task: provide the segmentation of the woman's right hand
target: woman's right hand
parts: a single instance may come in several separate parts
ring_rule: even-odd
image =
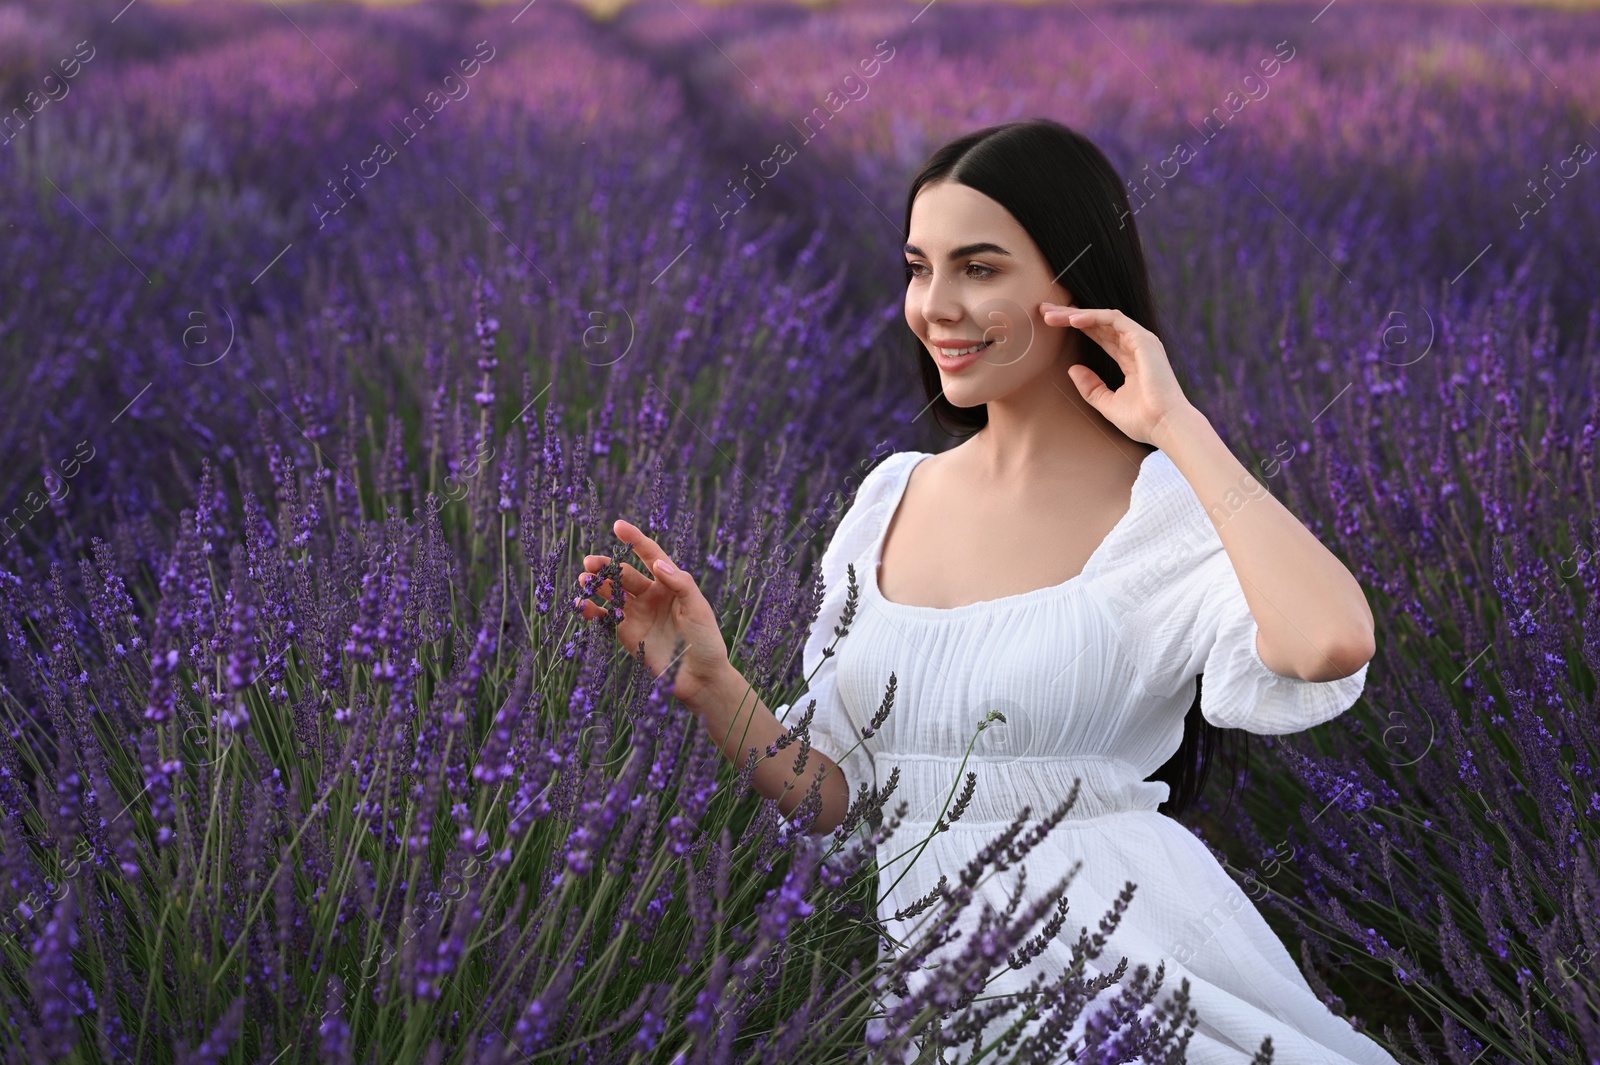
[[[675,567],[660,546],[632,524],[619,518],[612,527],[616,536],[633,549],[654,575],[654,579],[627,563],[623,563],[621,581],[626,598],[616,632],[619,642],[637,659],[641,640],[644,645],[644,662],[654,677],[659,677],[671,662],[680,638],[685,645],[678,663],[672,695],[688,703],[712,684],[730,665],[722,632],[709,602],[689,574]],[[594,588],[592,575],[613,560],[607,555],[585,555],[585,573],[578,578],[580,593],[612,600],[612,581],[608,579]],[[582,616],[591,621],[606,615],[604,609],[580,596]]]

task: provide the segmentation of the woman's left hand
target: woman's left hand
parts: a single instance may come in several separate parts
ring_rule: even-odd
[[[1117,309],[1085,309],[1044,302],[1040,310],[1047,325],[1076,327],[1108,353],[1124,373],[1125,382],[1114,392],[1092,368],[1081,363],[1069,368],[1069,373],[1084,399],[1127,436],[1137,441],[1161,446],[1154,438],[1164,421],[1191,406],[1174,375],[1161,341],[1156,335]]]

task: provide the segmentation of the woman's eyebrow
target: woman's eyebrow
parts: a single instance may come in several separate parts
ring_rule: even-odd
[[[1011,253],[999,245],[989,242],[979,242],[961,246],[952,250],[948,257],[951,261],[977,254],[990,254],[1010,257]],[[904,253],[909,255],[926,256],[920,248],[908,242],[904,247]]]

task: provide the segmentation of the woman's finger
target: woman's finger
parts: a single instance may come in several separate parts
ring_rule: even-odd
[[[619,518],[614,524],[614,532],[620,539],[629,544],[644,562],[648,571],[662,584],[678,598],[688,599],[699,593],[691,575],[676,567],[659,545],[631,523]]]
[[[621,581],[624,591],[631,596],[641,595],[648,590],[654,582],[630,564],[625,562],[621,566]],[[600,582],[593,572],[587,572],[577,578],[579,586],[586,594],[597,595],[608,600],[612,598],[610,588],[612,581]]]
[[[581,574],[576,580],[578,592],[574,602],[586,619],[592,620],[606,615],[608,608],[607,604],[614,604],[613,580],[600,581],[592,574]],[[635,597],[642,595],[654,582],[624,562],[623,586],[631,603]],[[624,607],[624,613],[630,608]]]
[[[1074,328],[1088,335],[1101,347],[1105,347],[1108,340],[1116,340],[1117,333],[1113,326],[1114,316],[1118,313],[1113,309],[1085,309],[1074,306],[1043,303],[1041,307],[1043,317],[1048,325]]]
[[[1134,339],[1146,332],[1145,327],[1118,309],[1096,309],[1087,311],[1079,311],[1069,316],[1074,325],[1090,324],[1102,326],[1116,339]]]
[[[656,562],[661,559],[668,559],[668,555],[656,542],[646,535],[636,526],[624,519],[617,519],[613,527],[614,532],[623,542],[628,543],[643,562],[647,571],[654,573]]]
[[[1108,395],[1114,395],[1097,372],[1086,364],[1079,363],[1068,367],[1068,374],[1078,386],[1081,394],[1084,398],[1098,409],[1100,396],[1102,392]],[[1075,369],[1082,373],[1074,373]]]
[[[657,581],[680,599],[689,599],[698,593],[697,585],[691,575],[673,565],[671,561],[663,556],[655,561],[653,568]]]
[[[1138,365],[1137,354],[1141,337],[1147,332],[1143,326],[1118,309],[1078,309],[1067,315],[1067,324],[1086,333],[1108,354],[1124,373],[1132,372]]]

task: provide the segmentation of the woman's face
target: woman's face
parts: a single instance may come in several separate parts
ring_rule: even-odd
[[[905,300],[905,319],[939,369],[945,397],[960,408],[984,404],[1030,386],[1042,386],[1057,373],[1065,377],[1062,360],[1070,330],[1045,324],[1039,309],[1040,302],[1071,304],[1070,293],[1056,281],[1042,253],[1016,219],[995,200],[968,186],[945,179],[922,187],[912,205],[909,238],[905,247],[908,276]],[[956,358],[952,353],[987,344],[981,351]]]

